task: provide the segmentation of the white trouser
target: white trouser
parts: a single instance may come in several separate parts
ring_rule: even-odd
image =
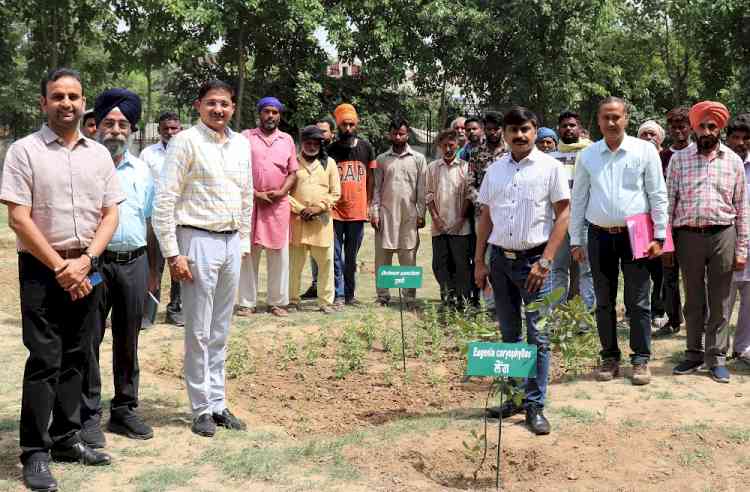
[[[243,307],[252,308],[256,307],[259,281],[260,254],[265,250],[267,263],[268,304],[272,306],[285,307],[289,302],[289,248],[288,244],[281,249],[269,249],[253,243],[250,256],[242,259],[239,292],[239,305]]]

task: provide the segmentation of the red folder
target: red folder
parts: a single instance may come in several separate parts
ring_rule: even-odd
[[[635,259],[639,259],[647,257],[648,244],[654,240],[654,225],[650,213],[641,213],[630,216],[625,219],[629,235],[631,248]],[[667,225],[665,242],[662,248],[662,252],[667,253],[674,251],[674,245],[671,230],[671,226]]]

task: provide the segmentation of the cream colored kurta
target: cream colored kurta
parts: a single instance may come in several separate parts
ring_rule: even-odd
[[[290,229],[290,245],[295,246],[306,245],[320,247],[329,247],[333,245],[334,235],[330,211],[341,195],[340,179],[337,164],[329,157],[325,170],[317,159],[312,163],[307,162],[301,154],[299,160],[300,167],[296,172],[297,179],[290,193],[291,214]],[[309,206],[320,206],[325,212],[312,220],[306,221],[301,218],[300,213]]]
[[[392,149],[378,156],[377,166],[374,170],[374,190],[372,208],[372,213],[379,217],[379,236],[382,242],[382,248],[387,250],[414,249],[419,243],[417,220],[424,219],[426,209],[425,202],[426,158],[420,153],[414,151],[407,145],[402,155],[395,153]]]

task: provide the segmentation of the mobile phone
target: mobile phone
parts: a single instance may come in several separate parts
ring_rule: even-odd
[[[89,279],[92,287],[93,287],[99,284],[104,280],[99,272],[94,272],[93,274],[89,275]]]

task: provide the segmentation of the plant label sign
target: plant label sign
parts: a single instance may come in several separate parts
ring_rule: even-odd
[[[466,376],[473,376],[532,378],[536,376],[537,347],[535,345],[506,343],[472,342],[468,344]]]
[[[378,270],[376,280],[376,284],[377,288],[397,288],[401,289],[414,288],[420,288],[422,284],[423,271],[422,267],[414,266],[381,266]]]

